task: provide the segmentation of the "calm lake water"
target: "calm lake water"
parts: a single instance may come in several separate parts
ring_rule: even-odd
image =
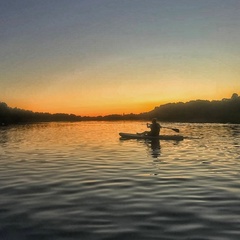
[[[181,142],[169,141],[154,142],[141,140],[120,140],[118,132],[138,132],[146,130],[145,122],[127,122],[90,122],[68,123],[47,123],[6,127],[0,128],[0,239],[7,240],[44,239],[100,239],[138,240],[145,239],[191,239],[198,240],[206,239],[219,240],[240,239],[240,125],[216,124],[164,124],[164,126],[180,129],[181,134],[188,138]],[[170,130],[163,130],[163,134],[176,134]]]

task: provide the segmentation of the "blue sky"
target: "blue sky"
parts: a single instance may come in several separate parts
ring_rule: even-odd
[[[1,30],[0,39],[0,51],[1,57],[0,74],[0,100],[12,106],[39,111],[60,112],[69,112],[84,115],[95,115],[113,113],[140,112],[150,110],[155,106],[168,102],[177,101],[187,101],[193,99],[220,99],[224,97],[231,97],[231,93],[240,91],[240,50],[239,46],[240,38],[240,0],[203,0],[199,1],[185,0],[79,0],[23,0],[19,1],[3,0],[0,4],[0,26]]]

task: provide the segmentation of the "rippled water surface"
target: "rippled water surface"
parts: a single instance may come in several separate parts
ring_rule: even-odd
[[[240,239],[240,125],[216,124],[165,124],[164,126],[179,128],[181,133],[186,137],[182,142],[168,141],[155,142],[140,140],[120,140],[117,132],[139,132],[145,130],[145,125],[141,122],[81,122],[79,123],[49,123],[4,127],[0,127],[0,239],[6,240],[39,239],[139,239],[212,239],[217,240],[228,239]],[[164,129],[163,134],[175,134],[170,130]]]

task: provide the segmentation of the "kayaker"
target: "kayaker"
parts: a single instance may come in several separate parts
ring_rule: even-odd
[[[155,136],[159,136],[160,132],[161,126],[158,122],[157,124],[157,119],[155,118],[152,119],[152,124],[147,123],[147,127],[151,129],[150,131],[146,131],[142,133],[139,133],[143,135]]]

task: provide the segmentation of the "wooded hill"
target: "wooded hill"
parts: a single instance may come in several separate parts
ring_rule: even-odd
[[[235,92],[230,99],[223,99],[220,101],[213,100],[215,101],[199,100],[191,101],[184,103],[183,102],[166,104],[155,108],[154,110],[142,115],[144,116],[155,117],[160,121],[188,122],[201,122],[206,123],[204,122],[213,123],[240,123],[240,98]]]
[[[42,122],[63,121],[80,121],[82,117],[72,114],[68,114],[60,113],[54,114],[38,112],[34,112],[32,111],[15,108],[8,107],[6,103],[2,102],[0,102],[0,125],[16,124],[21,123],[27,123]]]
[[[40,122],[61,121],[69,121],[104,120],[108,121],[115,120],[146,120],[148,121],[153,118],[157,118],[158,121],[175,122],[185,122],[208,123],[240,123],[240,97],[235,92],[230,99],[223,99],[219,101],[196,100],[187,102],[170,103],[156,107],[153,111],[137,114],[122,114],[124,115],[115,114],[104,116],[93,117],[85,116],[77,116],[73,114],[69,114],[59,113],[55,114],[34,112],[26,110],[8,107],[6,103],[0,101],[0,126],[11,124]]]

